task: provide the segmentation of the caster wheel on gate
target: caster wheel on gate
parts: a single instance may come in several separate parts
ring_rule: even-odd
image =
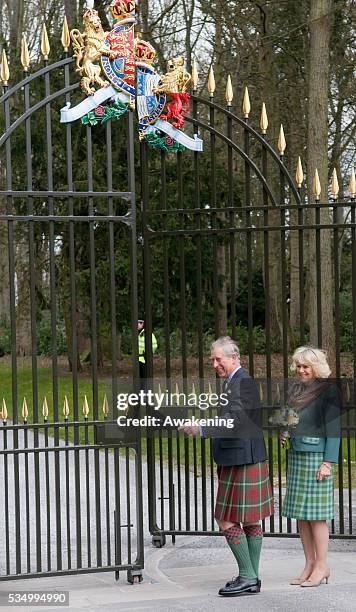
[[[152,537],[152,542],[153,546],[157,548],[161,548],[165,546],[166,542],[166,536],[164,535],[156,535]]]
[[[141,573],[133,573],[130,569],[127,573],[127,581],[131,584],[138,584],[142,582],[143,581],[143,577]]]

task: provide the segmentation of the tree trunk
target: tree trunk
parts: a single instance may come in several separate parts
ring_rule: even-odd
[[[70,29],[74,27],[74,26],[77,22],[78,17],[77,10],[77,5],[76,1],[72,0],[64,0],[64,3],[65,13],[67,17],[68,24]]]
[[[321,186],[321,202],[327,202],[328,196],[328,112],[329,66],[330,16],[332,4],[331,0],[312,0],[310,4],[310,55],[309,78],[308,115],[308,185],[309,201],[314,202],[314,196],[312,190],[314,172],[318,169]],[[317,297],[316,248],[315,231],[309,232],[309,312],[310,340],[315,345],[321,344],[318,335],[318,326],[322,325],[321,345],[327,350],[332,367],[335,359],[333,308],[333,287],[330,231],[324,230],[321,233],[321,241],[320,273],[322,281],[321,302],[321,313],[317,311]],[[329,209],[320,209],[320,223],[330,223]],[[315,210],[310,216],[315,223]]]

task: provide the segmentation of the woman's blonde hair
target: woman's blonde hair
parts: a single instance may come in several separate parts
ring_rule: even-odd
[[[295,373],[298,364],[305,364],[311,366],[315,377],[318,378],[327,378],[331,375],[331,370],[327,361],[327,353],[321,349],[308,346],[303,346],[296,349],[292,357],[291,371]]]

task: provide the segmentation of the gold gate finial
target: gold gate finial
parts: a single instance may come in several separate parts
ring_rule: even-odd
[[[211,66],[209,71],[208,84],[208,92],[210,97],[213,97],[215,90],[216,85],[215,84],[215,79],[214,75],[213,66]]]
[[[8,413],[6,405],[5,398],[3,398],[2,401],[2,418],[5,423],[7,421]]]
[[[23,399],[22,408],[22,415],[24,422],[27,422],[28,416],[28,409],[27,404],[25,396]]]
[[[43,56],[44,60],[48,60],[48,58],[50,50],[50,46],[47,31],[46,26],[47,25],[43,24],[41,35],[41,52]]]
[[[90,411],[88,402],[87,397],[88,396],[84,395],[83,412],[85,420],[86,419],[88,418],[89,412]]]
[[[27,72],[30,64],[30,61],[28,47],[26,37],[24,33],[22,37],[21,48],[21,63],[25,72]]]
[[[246,85],[245,89],[243,101],[243,111],[245,118],[249,118],[250,110],[251,112],[251,107],[248,89]]]
[[[262,133],[262,134],[266,134],[268,126],[268,119],[267,115],[265,102],[262,103],[262,108],[260,120],[260,126]]]
[[[2,80],[4,86],[8,86],[9,76],[10,76],[7,58],[6,54],[5,49],[3,49],[2,54],[1,65],[0,74],[1,82]]]
[[[281,123],[280,130],[278,140],[278,149],[281,157],[282,155],[283,157],[286,147],[286,143],[283,126]]]
[[[61,42],[65,52],[67,52],[69,48],[70,44],[70,36],[67,18],[65,14],[64,18],[61,37]]]
[[[304,174],[300,156],[298,156],[298,159],[296,173],[296,180],[298,188],[301,188],[304,178]]]
[[[230,107],[232,105],[233,97],[233,89],[232,84],[231,77],[229,74],[228,76],[225,95],[227,104]]]
[[[103,411],[104,416],[106,419],[109,413],[109,407],[107,397],[105,393],[104,397],[102,409]]]
[[[45,395],[43,402],[42,409],[42,414],[44,418],[45,422],[48,418],[48,405],[47,400]]]
[[[199,79],[198,72],[195,58],[192,65],[191,78],[193,91],[195,91],[197,90],[198,82]]]
[[[321,186],[318,171],[319,170],[315,169],[315,174],[314,174],[312,190],[313,190],[313,194],[315,198],[316,202],[320,200],[321,190]]]
[[[334,200],[337,200],[338,198],[339,190],[339,186],[336,168],[333,169],[331,184],[331,192]]]
[[[69,415],[69,403],[66,395],[64,398],[63,413],[65,420],[67,420]]]

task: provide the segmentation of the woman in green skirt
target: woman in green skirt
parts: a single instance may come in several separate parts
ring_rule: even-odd
[[[297,423],[291,434],[284,432],[280,437],[283,446],[290,434],[290,447],[288,452],[287,488],[282,510],[282,516],[297,519],[305,557],[305,566],[299,577],[292,580],[291,584],[306,587],[319,586],[324,580],[328,582],[330,571],[327,564],[329,533],[326,521],[334,518],[333,466],[338,460],[340,441],[340,399],[337,387],[329,379],[331,372],[324,350],[304,346],[297,349],[293,354],[291,370],[296,373],[297,381],[292,385],[288,397],[288,406],[291,410]]]

